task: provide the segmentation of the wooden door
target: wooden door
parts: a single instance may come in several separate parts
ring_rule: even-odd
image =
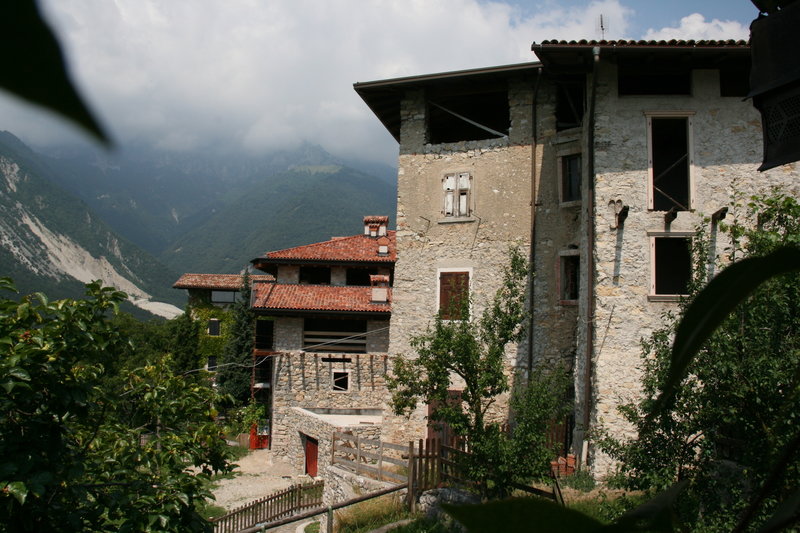
[[[304,436],[305,442],[305,473],[313,477],[317,477],[318,467],[318,442],[317,440],[306,435]]]

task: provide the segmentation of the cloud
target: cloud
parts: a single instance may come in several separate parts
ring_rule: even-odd
[[[673,39],[696,40],[717,40],[738,39],[747,40],[749,36],[749,28],[737,21],[724,21],[716,19],[707,22],[704,16],[698,13],[681,18],[679,27],[675,28],[648,29],[643,38],[647,40],[669,40]]]
[[[617,0],[595,1],[569,9],[549,0],[523,9],[507,2],[468,0],[338,0],[334,1],[302,0],[49,0],[41,2],[46,15],[58,32],[79,86],[120,144],[136,140],[175,150],[224,148],[257,151],[311,141],[342,157],[358,155],[390,163],[396,162],[397,145],[351,88],[355,82],[534,60],[530,43],[547,39],[600,39],[598,24],[600,12],[611,30],[606,39],[624,37],[633,13]],[[37,144],[60,142],[75,132],[54,120],[5,97],[0,100],[1,127]]]

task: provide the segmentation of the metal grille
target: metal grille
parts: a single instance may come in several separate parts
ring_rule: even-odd
[[[773,101],[765,101],[765,106],[764,113],[766,118],[765,122],[770,142],[776,143],[787,139],[800,137],[800,94],[796,93],[787,97]]]

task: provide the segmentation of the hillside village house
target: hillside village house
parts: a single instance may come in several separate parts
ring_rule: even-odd
[[[300,470],[314,476],[318,474],[318,456],[329,457],[333,430],[376,436],[380,434],[382,406],[386,393],[385,376],[387,372],[388,343],[395,250],[395,232],[388,229],[388,216],[368,216],[363,219],[364,233],[267,253],[253,260],[253,267],[268,273],[252,276],[251,308],[257,315],[253,358],[252,391],[254,400],[267,406],[270,418],[269,445],[276,454],[283,457]],[[173,286],[190,289],[190,306],[197,298],[234,300],[234,296],[219,294],[229,276],[186,274]]]
[[[800,184],[794,163],[763,173],[755,172],[761,160],[761,123],[758,113],[747,100],[750,49],[743,41],[547,41],[531,46],[540,61],[355,84],[355,90],[399,143],[397,250],[388,354],[414,355],[409,342],[440,311],[447,313],[447,288],[467,287],[473,299],[473,317],[480,313],[499,285],[499,273],[511,245],[521,246],[530,256],[536,272],[530,291],[529,341],[507,349],[507,373],[524,379],[532,365],[562,363],[574,374],[574,412],[568,447],[598,475],[606,473],[611,465],[587,437],[587,432],[602,426],[618,437],[631,433],[616,408],[640,394],[640,339],[663,324],[663,312],[674,310],[691,276],[690,241],[700,225],[712,236],[709,257],[725,258],[727,237],[716,230],[735,194],[742,198],[777,187],[797,195]],[[425,435],[427,407],[421,404],[410,419],[388,416],[385,400],[382,439],[399,443]],[[500,403],[496,416],[507,416],[507,405]]]

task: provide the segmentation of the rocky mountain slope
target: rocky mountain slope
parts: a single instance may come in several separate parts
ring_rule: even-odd
[[[11,276],[22,294],[41,290],[52,297],[79,296],[83,294],[83,283],[99,279],[128,293],[132,305],[158,316],[169,317],[179,314],[182,296],[169,288],[176,277],[153,257],[118,235],[82,202],[55,184],[53,176],[58,172],[11,134],[3,131],[0,135],[0,275]]]

